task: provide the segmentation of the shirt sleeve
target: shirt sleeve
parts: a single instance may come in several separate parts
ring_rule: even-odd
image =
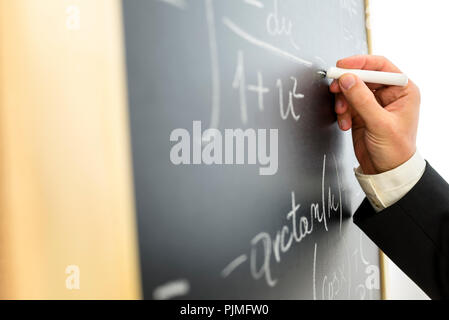
[[[412,158],[400,166],[392,170],[376,175],[364,175],[360,167],[354,169],[356,177],[362,189],[376,212],[379,212],[389,207],[398,201],[408,193],[413,188],[423,175],[427,164],[418,151],[417,151]]]

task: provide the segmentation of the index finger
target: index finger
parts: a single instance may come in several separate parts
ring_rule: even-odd
[[[398,67],[397,67],[391,62],[383,56],[367,55],[356,55],[354,56],[339,60],[337,63],[337,67],[348,69],[357,69],[377,71],[390,72],[397,73],[401,73]]]

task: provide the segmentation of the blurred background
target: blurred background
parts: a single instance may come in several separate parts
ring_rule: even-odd
[[[418,149],[423,156],[445,179],[449,181],[449,151],[447,147],[447,120],[449,116],[449,102],[446,97],[447,74],[449,67],[447,60],[449,53],[449,44],[446,40],[449,29],[449,22],[447,18],[449,11],[449,1],[431,0],[425,2],[416,0],[370,0],[370,6],[373,53],[385,56],[391,60],[419,86],[422,98],[419,130],[418,137]],[[387,270],[388,295],[389,299],[427,299],[426,295],[397,268],[393,263],[389,262]]]
[[[123,37],[120,0],[0,0],[0,281],[0,298],[17,299],[136,299],[141,297],[136,238],[127,113]],[[370,0],[370,7],[373,53],[387,56],[417,83],[422,92],[422,105],[418,147],[423,156],[449,181],[449,174],[446,123],[449,113],[449,103],[445,96],[446,74],[449,70],[447,60],[449,45],[447,41],[449,2],[440,0],[419,1],[415,0]],[[387,299],[427,299],[426,295],[390,261],[386,270]]]
[[[127,119],[125,76],[120,2],[115,0],[0,0],[0,257],[0,298],[19,299],[135,299],[140,297],[138,266]]]

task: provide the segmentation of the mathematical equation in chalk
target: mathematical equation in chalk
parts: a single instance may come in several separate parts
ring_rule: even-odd
[[[218,2],[213,0],[202,0],[206,25],[209,61],[204,62],[210,67],[211,93],[209,129],[217,129],[223,116],[222,101],[224,87],[233,91],[232,101],[226,101],[238,105],[231,111],[237,113],[242,125],[250,125],[252,114],[265,112],[274,104],[280,119],[284,121],[300,122],[308,93],[300,74],[329,64],[315,53],[309,53],[306,58],[303,36],[309,31],[297,27],[293,14],[282,6],[287,0],[235,0],[245,10],[255,10],[260,30],[250,30],[243,21],[232,14],[219,14],[215,9]],[[343,188],[336,155],[329,156],[320,152],[323,157],[322,168],[321,182],[321,197],[307,201],[298,201],[302,194],[293,187],[288,195],[292,205],[282,215],[283,223],[274,232],[264,231],[249,235],[248,240],[235,249],[236,255],[225,261],[221,270],[215,270],[221,282],[231,282],[236,272],[246,275],[250,281],[262,281],[268,290],[277,286],[283,281],[278,267],[295,248],[312,244],[313,257],[300,263],[310,269],[310,299],[372,298],[374,291],[380,289],[380,279],[378,261],[370,261],[365,254],[361,232],[359,243],[347,243],[342,231],[343,211]],[[185,277],[162,284],[153,290],[153,299],[169,299],[189,295],[196,287]],[[295,69],[295,73],[269,74],[264,65],[251,64],[255,49],[287,62]],[[223,83],[219,44],[217,29],[228,34],[237,45],[227,57],[233,68],[226,70],[232,77],[230,83]],[[311,236],[318,230],[326,235],[331,230],[337,234],[344,250],[320,258],[320,252],[324,246]],[[183,14],[200,7],[195,0],[152,0]],[[340,0],[339,4],[350,19],[356,19],[359,14],[360,0]],[[358,49],[366,46],[366,41],[360,41],[349,26],[341,26],[341,36],[343,40],[355,43]],[[279,39],[286,40],[283,47],[278,45]],[[331,186],[330,180],[337,182]],[[331,264],[331,270],[325,270]],[[360,274],[356,278],[353,273]],[[279,211],[272,214],[279,215]]]
[[[264,96],[272,91],[272,87],[264,86],[263,74],[261,70],[257,71],[257,84],[247,84],[244,55],[243,51],[239,50],[237,58],[237,66],[233,83],[232,84],[233,88],[239,91],[239,100],[241,120],[243,124],[247,124],[248,120],[248,111],[247,96],[248,92],[257,95],[258,107],[258,111],[264,111]],[[298,84],[297,77],[290,77],[291,82],[290,84],[291,88],[288,92],[288,104],[286,108],[284,105],[284,89],[285,85],[280,78],[276,80],[275,85],[278,91],[280,116],[283,120],[287,120],[290,116],[297,122],[300,118],[300,114],[295,109],[294,102],[304,98],[304,94],[297,92]]]
[[[281,14],[280,5],[281,0],[269,0],[265,1],[255,0],[240,0],[242,5],[259,11],[264,10],[265,21],[260,21],[261,29],[265,30],[266,35],[272,38],[281,37],[288,39],[290,46],[289,50],[280,49],[268,41],[262,40],[246,30],[238,23],[228,16],[217,17],[214,8],[214,0],[204,0],[205,15],[207,23],[210,57],[212,90],[210,123],[209,128],[218,128],[220,121],[222,88],[217,35],[217,27],[220,22],[226,29],[244,42],[272,54],[289,61],[293,64],[308,68],[314,67],[314,62],[300,57],[299,53],[303,50],[297,40],[302,38],[300,32],[295,26],[293,19],[289,17],[285,9]],[[246,84],[245,55],[243,50],[239,49],[237,53],[237,60],[235,76],[232,84],[233,88],[239,90],[240,119],[245,126],[248,122],[248,107],[246,93],[251,92],[257,95],[259,111],[264,111],[264,95],[269,94],[273,89],[264,86],[262,70],[256,70],[257,84]],[[292,77],[293,87],[285,92],[288,102],[284,107],[283,91],[286,86],[280,78],[273,85],[279,95],[279,106],[281,119],[286,120],[290,118],[297,122],[301,116],[297,108],[305,94],[297,91],[300,85],[296,77]],[[188,0],[154,0],[180,10],[188,11],[190,7]],[[340,0],[341,7],[348,12],[350,19],[357,15],[357,0]],[[343,27],[344,39],[350,41],[357,39],[350,29]],[[314,59],[320,66],[326,66],[327,62],[315,54]]]
[[[321,181],[321,199],[306,206],[297,203],[295,191],[291,191],[291,209],[285,216],[286,223],[279,228],[273,235],[268,232],[260,232],[249,241],[249,252],[241,254],[231,261],[221,270],[220,274],[223,279],[231,278],[233,273],[246,264],[249,275],[256,281],[263,279],[268,288],[277,286],[279,281],[272,271],[274,265],[282,264],[283,258],[295,245],[299,245],[313,234],[319,228],[328,233],[332,227],[338,228],[340,241],[343,241],[343,252],[336,252],[336,255],[342,255],[345,259],[335,259],[337,263],[332,263],[334,269],[329,272],[320,274],[318,266],[320,262],[317,257],[318,243],[314,243],[313,261],[302,262],[310,265],[313,286],[310,291],[313,299],[331,300],[356,297],[360,299],[372,298],[374,290],[380,290],[380,268],[365,257],[361,230],[357,246],[351,249],[342,233],[343,206],[341,181],[336,158],[332,155],[332,159],[335,169],[335,175],[337,179],[336,187],[327,186],[326,177],[329,173],[327,169],[327,156],[324,154]],[[168,299],[188,294],[190,290],[189,280],[183,279],[157,287],[153,293],[155,299]],[[355,271],[357,274],[360,270],[364,275],[361,280],[354,279],[352,275]],[[336,217],[340,223],[330,226],[330,221]],[[326,258],[326,265],[329,265],[329,258]]]

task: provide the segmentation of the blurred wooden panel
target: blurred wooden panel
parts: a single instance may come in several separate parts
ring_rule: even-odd
[[[140,298],[137,248],[132,190],[127,114],[121,14],[120,1],[114,0],[0,0],[0,298],[115,299],[131,299]],[[66,268],[71,265],[78,266],[80,271],[80,289],[68,290]]]

